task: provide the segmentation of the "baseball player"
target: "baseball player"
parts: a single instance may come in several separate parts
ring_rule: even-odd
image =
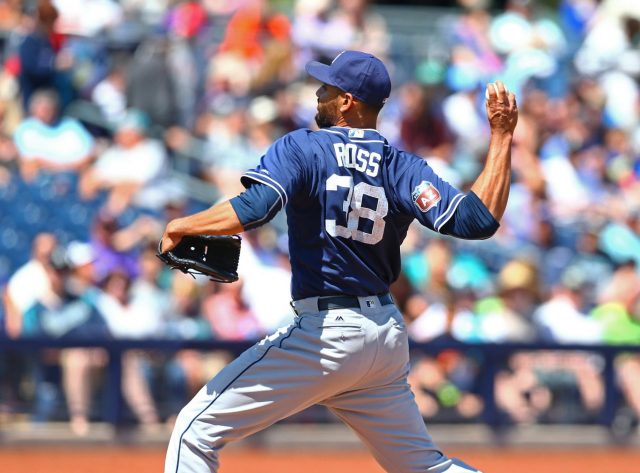
[[[287,213],[292,274],[292,305],[296,314],[292,324],[277,331],[239,356],[201,389],[179,414],[168,448],[164,473],[218,472],[218,452],[229,442],[241,439],[312,405],[323,404],[355,431],[385,470],[394,473],[457,473],[478,471],[458,460],[448,457],[432,442],[407,382],[409,363],[407,334],[403,318],[389,294],[389,286],[400,273],[400,246],[413,219],[436,232],[466,239],[486,239],[497,231],[509,194],[511,141],[518,117],[515,98],[500,82],[488,84],[486,108],[492,136],[484,168],[466,196],[438,177],[423,158],[392,147],[376,129],[377,116],[391,92],[390,78],[384,64],[371,54],[345,50],[328,65],[311,61],[305,70],[322,84],[317,91],[317,131],[302,129],[287,134],[271,146],[257,167],[243,174],[244,193],[199,213],[169,222],[162,239],[163,252],[172,249],[184,235],[227,235],[250,230],[268,221],[283,207]]]

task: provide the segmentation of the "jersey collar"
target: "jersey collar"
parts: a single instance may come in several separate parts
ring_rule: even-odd
[[[378,130],[369,128],[360,128],[333,126],[328,129],[324,130],[335,133],[337,132],[342,134],[350,140],[356,142],[361,141],[378,141],[386,143],[385,139]]]

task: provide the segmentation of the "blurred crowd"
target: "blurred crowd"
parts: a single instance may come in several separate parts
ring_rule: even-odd
[[[1,337],[256,340],[291,320],[286,225],[283,216],[244,236],[239,283],[224,285],[166,270],[155,256],[157,242],[168,219],[194,212],[242,190],[238,176],[255,165],[273,140],[299,127],[314,127],[316,84],[304,75],[304,64],[311,59],[329,61],[345,48],[373,52],[390,66],[394,88],[378,127],[392,144],[423,156],[441,177],[467,191],[481,168],[490,136],[484,106],[484,84],[499,77],[518,96],[520,115],[512,152],[513,180],[507,212],[495,237],[479,242],[452,240],[413,225],[403,245],[403,273],[392,290],[415,342],[448,341],[500,343],[640,344],[640,3],[633,0],[558,0],[543,7],[531,0],[507,0],[505,9],[496,10],[489,0],[458,0],[448,11],[434,10],[436,45],[416,44],[401,27],[402,7],[396,6],[393,24],[368,0],[232,0],[0,0],[0,223]],[[593,352],[522,352],[501,361],[495,386],[496,401],[505,423],[594,421],[603,405],[602,358]],[[64,401],[74,433],[85,434],[96,415],[95,398],[106,356],[101,350],[81,348],[28,353],[0,352],[0,413],[16,413],[27,398],[34,420],[56,419]],[[132,351],[123,358],[123,395],[136,421],[151,428],[172,417],[184,402],[225,360],[225,355],[184,351],[175,356]],[[435,356],[415,351],[410,379],[423,415],[428,419],[473,420],[482,416],[483,354],[449,349]],[[640,357],[629,353],[616,360],[616,383],[622,395],[619,410],[634,422],[640,415]]]

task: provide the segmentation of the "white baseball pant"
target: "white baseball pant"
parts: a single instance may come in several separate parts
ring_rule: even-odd
[[[299,300],[294,303],[297,314],[292,324],[277,331],[240,355],[201,389],[179,414],[169,444],[165,465],[165,473],[200,473],[217,472],[219,467],[219,452],[227,443],[244,438],[314,404],[323,404],[354,430],[384,469],[391,473],[465,473],[478,471],[455,459],[449,459],[434,444],[426,428],[407,382],[409,359],[407,334],[402,316],[394,304],[382,305],[376,296],[353,298],[358,307],[318,311],[318,297]]]

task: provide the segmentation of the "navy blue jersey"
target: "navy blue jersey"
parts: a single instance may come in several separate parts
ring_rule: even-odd
[[[422,158],[392,147],[376,130],[333,127],[317,131],[302,129],[289,133],[274,143],[262,158],[259,166],[243,175],[243,185],[248,186],[254,181],[264,183],[276,191],[286,210],[289,232],[290,259],[292,268],[292,295],[294,299],[341,294],[360,296],[385,293],[398,276],[401,268],[400,246],[406,235],[408,227],[414,219],[437,232],[447,223],[464,197],[462,193],[438,177]]]

